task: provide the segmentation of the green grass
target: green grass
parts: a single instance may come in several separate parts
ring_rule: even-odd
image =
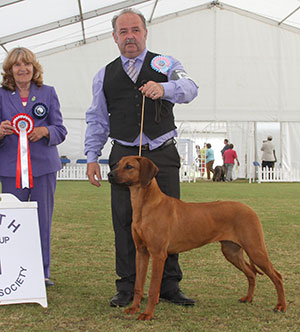
[[[57,187],[52,236],[52,277],[56,286],[47,289],[48,308],[44,309],[39,304],[24,304],[0,306],[0,330],[7,332],[94,332],[98,331],[115,332],[142,332],[147,331],[164,332],[261,331],[299,331],[300,321],[300,262],[299,258],[300,246],[300,184],[295,183],[251,184],[241,181],[230,183],[199,182],[181,185],[182,199],[186,201],[239,200],[250,205],[260,216],[263,226],[270,259],[277,270],[283,275],[287,298],[288,308],[285,314],[273,312],[277,297],[273,285],[267,276],[258,276],[257,285],[253,304],[241,304],[237,300],[247,292],[247,281],[243,274],[226,261],[221,253],[219,243],[213,244],[180,255],[180,262],[184,275],[180,288],[196,301],[196,306],[187,308],[163,302],[156,307],[155,319],[150,322],[141,322],[136,320],[136,316],[126,316],[121,308],[110,308],[109,301],[115,292],[114,245],[114,236],[111,220],[109,183],[103,182],[101,188],[92,187],[87,181],[59,181]],[[146,301],[142,301],[142,309],[146,306]]]

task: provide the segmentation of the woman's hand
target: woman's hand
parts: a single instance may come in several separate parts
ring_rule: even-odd
[[[8,120],[6,120],[0,123],[0,139],[2,139],[6,136],[13,134],[13,126],[12,126],[10,121]]]
[[[44,137],[49,138],[49,131],[47,127],[35,127],[32,132],[32,133],[28,135],[28,140],[32,142],[35,142],[39,140]]]

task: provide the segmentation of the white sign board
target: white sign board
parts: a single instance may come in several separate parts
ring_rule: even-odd
[[[38,303],[44,307],[47,307],[47,301],[44,277],[41,248],[38,220],[37,207],[37,202],[21,202],[14,196],[10,194],[0,194],[0,305],[19,303]]]

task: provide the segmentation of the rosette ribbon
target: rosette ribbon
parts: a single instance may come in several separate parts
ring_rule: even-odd
[[[28,114],[20,113],[12,119],[11,123],[14,128],[14,132],[19,136],[18,147],[17,161],[16,178],[16,188],[21,188],[21,182],[22,184],[22,189],[27,188],[33,188],[33,180],[31,164],[28,136],[34,129],[34,120]]]

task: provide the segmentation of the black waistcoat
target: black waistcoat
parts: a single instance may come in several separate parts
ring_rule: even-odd
[[[136,83],[132,81],[122,67],[121,57],[118,58],[106,66],[104,81],[103,86],[108,108],[108,112],[110,117],[110,137],[130,142],[134,141],[140,132],[142,107],[142,95],[138,88],[148,81],[163,82],[169,81],[166,75],[159,73],[152,69],[150,64],[153,57],[157,55],[148,51]],[[174,121],[173,108],[174,104],[168,101],[164,100],[153,101],[152,99],[146,97],[145,99],[143,132],[152,140],[176,128]]]

